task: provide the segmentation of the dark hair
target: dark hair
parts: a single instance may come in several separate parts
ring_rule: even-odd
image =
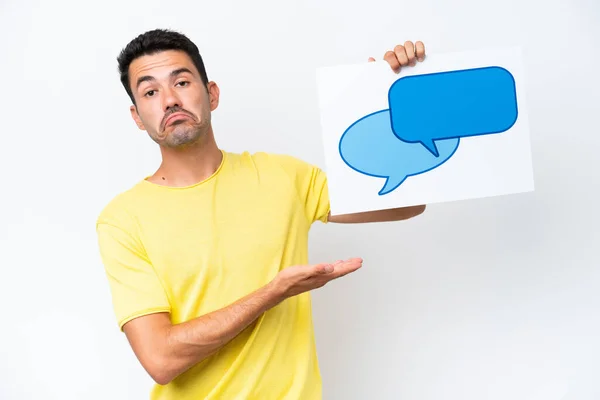
[[[207,85],[208,79],[204,64],[198,48],[188,37],[181,33],[172,30],[164,29],[155,29],[141,34],[128,43],[126,47],[121,51],[117,59],[121,82],[134,105],[135,101],[130,85],[129,74],[129,65],[137,58],[146,55],[151,55],[161,51],[172,50],[179,50],[183,51],[192,59],[193,63],[198,71],[204,84]]]

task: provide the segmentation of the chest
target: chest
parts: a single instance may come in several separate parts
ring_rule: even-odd
[[[189,293],[213,293],[212,298],[216,296],[224,297],[224,303],[262,285],[272,278],[277,271],[294,260],[289,254],[302,250],[306,245],[309,227],[300,201],[292,185],[249,177],[239,177],[236,181],[215,182],[212,186],[187,193],[176,193],[171,197],[166,197],[145,212],[153,213],[140,222],[144,245],[154,268],[173,298],[177,298]]]

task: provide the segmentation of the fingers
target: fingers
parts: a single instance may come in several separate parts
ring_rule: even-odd
[[[328,274],[332,272],[333,272],[337,265],[338,265],[344,261],[340,260],[337,260],[336,262],[332,263],[326,263],[316,264],[314,267],[314,273],[318,275],[323,274]]]
[[[281,270],[273,280],[272,285],[280,295],[286,298],[311,290],[322,287],[329,282],[359,269],[362,265],[362,259],[358,258],[344,260],[339,260],[333,263],[323,263],[311,265],[297,265],[288,267]]]
[[[361,258],[354,258],[347,260],[338,264],[334,266],[334,271],[331,273],[332,279],[336,279],[340,277],[344,276],[359,269],[362,265],[363,261]]]
[[[416,56],[418,61],[421,62],[424,60],[425,56],[425,47],[423,42],[419,41],[418,40],[415,44],[416,50]]]
[[[409,61],[408,55],[407,55],[405,47],[402,45],[397,45],[394,49],[395,56],[397,57],[399,64],[400,62],[401,67],[406,66],[408,65]]]
[[[375,62],[376,61],[373,57],[369,57],[368,60],[368,62]]]
[[[392,51],[387,51],[384,55],[384,60],[388,62],[393,71],[397,73],[400,72],[400,68],[401,66],[399,61],[397,58],[396,54]]]
[[[423,41],[418,41],[414,43],[411,41],[407,41],[402,45],[398,45],[394,47],[393,51],[387,51],[384,55],[384,60],[388,62],[390,66],[395,73],[399,73],[402,67],[409,66],[414,66],[418,62],[424,61],[425,55],[425,47]],[[369,59],[370,62],[375,61],[371,56]]]
[[[313,266],[313,276],[316,275],[316,276],[329,275],[325,279],[330,280],[343,276],[360,268],[362,265],[363,260],[360,258],[352,258],[347,260],[339,260],[333,263],[325,263],[317,264]]]
[[[416,48],[414,44],[410,41],[406,41],[408,42],[405,42],[404,47],[405,52],[408,59],[408,65],[413,67],[416,63],[417,58],[416,55]]]
[[[318,264],[314,266],[314,273],[318,275],[325,274],[329,273],[333,271],[333,267],[330,263],[327,263],[323,264]],[[313,274],[307,274],[309,276]]]

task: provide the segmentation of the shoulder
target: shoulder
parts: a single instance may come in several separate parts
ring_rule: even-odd
[[[118,193],[108,200],[98,214],[96,221],[96,227],[103,224],[106,225],[110,225],[129,230],[134,228],[135,224],[135,217],[134,212],[136,204],[143,200],[140,196],[141,189],[140,187],[141,183],[137,183],[131,187]]]
[[[279,172],[283,172],[290,177],[296,177],[300,175],[312,174],[321,170],[319,167],[296,156],[286,154],[260,151],[251,153],[246,151],[241,153],[228,153],[228,156],[233,164],[248,166],[256,169],[262,171],[270,170]]]

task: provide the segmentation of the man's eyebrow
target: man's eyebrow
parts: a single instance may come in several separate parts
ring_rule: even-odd
[[[193,74],[191,70],[185,67],[184,67],[173,70],[170,74],[170,76],[173,77],[183,73],[188,73]],[[144,82],[151,81],[155,81],[156,79],[152,76],[144,75],[146,76],[142,76],[137,79],[136,88],[140,88],[138,87]]]
[[[180,74],[185,73],[193,74],[191,70],[185,67],[183,67],[172,71],[170,75],[172,76],[170,77],[174,77]]]
[[[155,78],[151,76],[149,76],[145,75],[147,76],[142,76],[137,79],[136,88],[140,88],[139,87],[143,82],[150,81],[155,81]]]

